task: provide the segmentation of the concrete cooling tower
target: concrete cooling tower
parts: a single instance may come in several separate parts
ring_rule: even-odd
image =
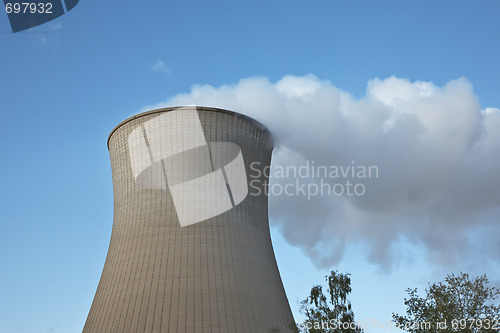
[[[270,163],[273,144],[269,131],[255,120],[237,113],[219,109],[195,106],[154,110],[134,116],[120,123],[111,133],[108,140],[111,161],[114,192],[114,219],[109,249],[99,284],[83,330],[84,333],[166,332],[260,333],[275,332],[292,332],[293,318],[278,270],[271,242],[268,219],[268,202],[264,187],[268,180],[263,171]]]

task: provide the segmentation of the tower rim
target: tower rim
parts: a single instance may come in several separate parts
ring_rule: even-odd
[[[220,108],[203,106],[191,105],[183,105],[179,106],[174,106],[155,109],[143,112],[132,116],[122,121],[112,129],[108,137],[107,142],[107,147],[109,152],[109,146],[110,140],[113,134],[122,126],[133,120],[146,116],[157,113],[167,112],[171,111],[185,107],[195,107],[198,112],[198,110],[207,111],[212,111],[225,113],[235,115],[233,116],[244,118],[258,128],[268,133],[269,136],[271,137],[269,129],[264,125],[260,122],[251,117],[245,115],[241,113],[225,109]]]

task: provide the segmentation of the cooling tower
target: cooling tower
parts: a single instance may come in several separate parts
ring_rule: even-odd
[[[155,110],[134,116],[120,123],[111,133],[108,140],[111,161],[114,192],[114,219],[110,243],[101,278],[83,330],[84,333],[166,332],[260,333],[271,332],[291,332],[292,315],[278,270],[270,238],[267,197],[264,191],[267,181],[264,169],[269,166],[273,147],[271,136],[264,126],[251,118],[226,110],[203,107],[181,107]]]

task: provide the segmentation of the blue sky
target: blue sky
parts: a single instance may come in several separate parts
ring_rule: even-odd
[[[82,329],[98,283],[110,238],[113,214],[111,173],[106,143],[108,134],[119,122],[149,106],[179,101],[189,104],[223,98],[199,87],[211,87],[216,91],[239,89],[241,80],[248,79],[256,91],[267,84],[255,83],[252,78],[264,77],[270,87],[296,83],[282,79],[287,75],[298,79],[298,85],[318,85],[333,93],[347,94],[353,101],[374,96],[381,100],[391,92],[390,108],[401,86],[414,89],[417,81],[429,82],[430,88],[450,98],[442,102],[444,110],[462,95],[482,110],[500,108],[500,22],[498,18],[500,2],[495,0],[471,1],[275,1],[189,1],[177,2],[143,1],[139,3],[81,1],[71,12],[51,22],[24,32],[11,34],[6,14],[0,16],[0,107],[2,130],[0,134],[2,189],[0,193],[0,262],[1,268],[0,332],[78,332]],[[420,229],[414,233],[399,231],[386,238],[392,224],[370,228],[370,235],[359,236],[353,231],[348,233],[342,252],[331,267],[317,260],[313,251],[340,251],[328,246],[327,237],[315,248],[295,238],[291,229],[277,213],[271,227],[276,254],[288,297],[297,318],[296,300],[305,297],[311,285],[320,282],[330,268],[352,273],[353,288],[352,300],[357,319],[390,320],[391,312],[403,312],[404,289],[413,286],[425,287],[427,282],[462,269],[487,274],[492,281],[500,282],[499,247],[488,248],[488,258],[470,256],[465,259],[458,254],[454,265],[442,267],[443,253],[452,248],[439,247],[440,240]],[[446,229],[458,239],[483,236],[465,233],[464,225],[474,225],[491,235],[499,218],[500,196],[498,190],[487,186],[493,182],[468,173],[472,182],[479,179],[474,188],[476,197],[486,193],[492,202],[481,201],[462,214],[455,233],[453,224],[426,214],[420,203],[403,205],[401,210],[382,213],[365,202],[351,202],[359,210],[351,211],[369,219],[372,213],[387,220],[427,221],[429,230]],[[500,171],[497,145],[493,142],[484,149],[465,171],[491,172]],[[386,251],[405,254],[389,264],[377,251],[386,239],[391,242]],[[470,198],[465,195],[436,210],[442,212]],[[468,121],[464,113],[446,114],[450,122]],[[349,161],[349,150],[358,160],[365,160],[347,148],[339,155]],[[316,108],[302,110],[314,119]],[[446,84],[464,78],[446,91]],[[420,193],[420,189],[410,188],[411,193]],[[492,236],[486,241],[494,242],[499,239]]]

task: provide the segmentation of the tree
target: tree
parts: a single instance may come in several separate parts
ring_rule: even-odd
[[[423,299],[417,295],[417,289],[407,289],[409,297],[404,300],[406,307],[406,316],[401,316],[393,313],[393,321],[403,330],[411,333],[454,332],[468,333],[487,332],[500,332],[500,306],[496,300],[500,294],[500,289],[488,286],[489,280],[483,275],[471,280],[468,274],[462,273],[457,276],[453,274],[446,276],[444,283],[438,282],[431,285],[426,289],[427,296]]]
[[[332,270],[325,278],[328,284],[327,291],[327,297],[323,292],[323,286],[319,285],[313,286],[308,297],[301,302],[300,312],[306,315],[306,322],[299,324],[300,332],[307,333],[361,333],[362,331],[357,325],[354,320],[354,314],[350,302],[347,297],[351,290],[349,274],[342,274]]]

